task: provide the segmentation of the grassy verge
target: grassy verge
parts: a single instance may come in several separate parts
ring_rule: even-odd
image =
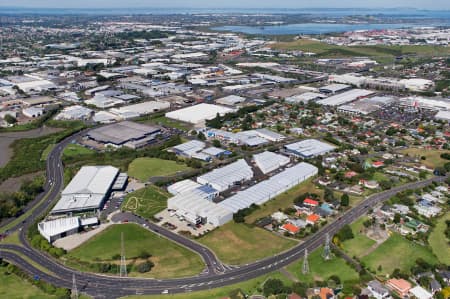
[[[162,125],[168,127],[179,129],[185,131],[191,130],[192,126],[192,125],[178,121],[170,119],[164,116],[160,116],[146,120],[142,121],[145,123],[158,125]]]
[[[122,225],[114,225],[102,232],[85,243],[67,254],[66,258],[70,260],[72,264],[78,261],[95,263],[102,262],[116,263],[119,261],[114,257],[120,254],[121,242],[121,234],[123,231],[125,243],[125,252],[128,263],[138,263],[142,261],[140,256],[143,251],[147,252],[151,255],[150,259],[155,265],[150,272],[143,274],[138,274],[141,276],[157,278],[169,278],[190,276],[198,274],[203,270],[205,266],[200,256],[193,252],[153,233],[135,224],[124,224]],[[136,276],[138,272],[131,272],[130,276]]]
[[[361,231],[364,229],[363,222],[369,218],[367,217],[362,217],[350,225],[355,237],[352,239],[347,240],[342,243],[342,249],[347,252],[349,256],[354,257],[358,257],[358,258],[367,253],[370,248],[375,245],[375,241],[369,238],[363,233]]]
[[[445,264],[450,265],[450,249],[449,242],[444,233],[446,228],[446,221],[450,219],[450,213],[447,212],[444,216],[439,219],[435,227],[431,233],[428,240],[433,252],[438,258],[441,263]]]
[[[152,177],[165,176],[169,176],[174,175],[178,172],[192,169],[183,164],[175,162],[177,161],[164,160],[156,158],[137,158],[130,163],[128,170],[128,174],[132,177],[136,178],[143,182],[147,181]]]
[[[77,144],[70,144],[64,149],[63,153],[63,157],[65,158],[72,157],[76,157],[88,155],[95,153],[95,151],[82,146]]]
[[[360,260],[372,271],[376,271],[380,265],[381,269],[377,274],[390,274],[397,268],[404,272],[408,273],[418,258],[422,258],[429,263],[433,264],[437,263],[437,259],[434,255],[428,248],[409,241],[402,237],[401,235],[394,233],[392,236],[371,253]]]
[[[450,153],[450,151],[440,150],[426,150],[422,148],[411,148],[401,151],[402,154],[407,154],[412,157],[419,157],[419,158],[423,156],[427,159],[421,161],[421,163],[428,167],[433,168],[435,168],[439,166],[443,166],[446,162],[450,162],[449,161],[441,158],[440,155],[443,153]]]
[[[323,249],[322,247],[309,254],[308,260],[310,271],[308,274],[304,275],[302,272],[303,259],[288,266],[287,269],[290,272],[301,281],[311,283],[315,281],[326,281],[333,275],[338,276],[342,282],[354,283],[359,281],[359,274],[341,258],[335,256],[329,260],[324,260],[322,256]]]
[[[148,219],[152,218],[154,215],[163,210],[167,207],[167,200],[170,195],[155,186],[151,185],[151,186],[145,188],[134,192],[127,195],[126,199],[123,204],[122,207],[123,210],[129,211]]]
[[[0,285],[0,298],[17,299],[41,299],[56,298],[56,296],[51,295],[47,294],[29,282],[21,278],[14,274],[7,274],[4,268],[0,268],[0,281],[2,282]]]
[[[222,262],[233,265],[243,264],[258,260],[284,251],[294,246],[298,242],[281,237],[262,229],[255,227],[250,227],[244,224],[238,224],[230,222],[200,238],[199,242],[211,248],[217,255]]]
[[[272,214],[280,209],[284,209],[292,206],[294,202],[295,198],[305,193],[315,193],[319,195],[319,196],[323,196],[323,190],[316,187],[311,178],[308,180],[298,185],[283,193],[271,200],[262,205],[259,209],[255,211],[250,215],[246,217],[245,221],[250,224],[261,218],[265,217]]]

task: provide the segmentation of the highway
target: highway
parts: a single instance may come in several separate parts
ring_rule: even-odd
[[[51,206],[57,200],[64,185],[63,174],[63,166],[61,160],[62,151],[72,141],[86,132],[82,131],[60,142],[50,153],[47,160],[47,181],[44,194],[39,195],[40,201],[36,200],[36,206],[25,220],[15,225],[10,231],[19,230],[21,246],[0,243],[0,257],[16,265],[33,276],[38,275],[41,279],[60,287],[70,288],[72,284],[72,277],[75,273],[78,290],[96,298],[116,298],[128,295],[143,294],[160,294],[166,290],[170,293],[181,293],[214,288],[245,281],[271,272],[281,268],[301,258],[306,248],[310,252],[324,244],[326,234],[333,235],[346,224],[349,224],[365,214],[373,206],[390,198],[399,192],[410,189],[415,189],[429,185],[434,181],[443,182],[447,177],[434,177],[430,179],[400,186],[368,197],[357,206],[351,209],[334,221],[330,223],[298,245],[280,254],[247,265],[228,267],[220,262],[212,251],[200,244],[142,219],[132,218],[132,220],[141,224],[146,223],[149,229],[199,254],[205,262],[207,268],[202,274],[192,277],[160,280],[137,278],[125,278],[89,273],[83,273],[65,266],[45,253],[39,251],[31,246],[28,241],[26,235],[29,228],[38,219],[44,215]],[[39,269],[47,269],[45,272]]]

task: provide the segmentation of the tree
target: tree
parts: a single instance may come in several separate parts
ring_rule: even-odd
[[[350,199],[348,195],[347,194],[343,194],[341,197],[341,203],[340,201],[341,206],[345,206],[343,207],[349,206],[349,201]]]
[[[353,239],[354,237],[353,231],[352,231],[351,227],[347,224],[337,233],[337,237],[338,237],[340,242],[342,242],[346,240]]]
[[[394,217],[394,221],[393,219],[394,223],[398,224],[399,222],[400,224],[401,219],[401,215],[399,213],[395,213]]]
[[[4,119],[7,123],[11,125],[17,123],[17,119],[13,116],[9,114],[6,114],[4,118]]]
[[[221,147],[221,144],[219,140],[216,139],[212,141],[213,146],[219,148]]]
[[[206,140],[206,138],[203,132],[198,132],[198,133],[197,137],[201,140]]]
[[[154,264],[150,261],[146,261],[137,265],[137,271],[141,273],[145,273],[151,271],[151,270],[154,266]]]
[[[265,296],[274,295],[285,293],[287,293],[289,290],[290,289],[286,287],[280,279],[268,279],[265,283],[263,287],[263,292]]]

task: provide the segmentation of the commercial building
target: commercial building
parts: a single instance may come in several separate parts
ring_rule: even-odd
[[[178,155],[187,157],[191,157],[195,154],[203,150],[206,146],[204,142],[196,140],[192,140],[187,142],[186,142],[173,147],[171,150],[172,151]]]
[[[308,140],[303,140],[292,144],[286,145],[285,148],[288,152],[294,155],[305,159],[312,158],[317,156],[322,155],[334,150],[335,146],[313,139],[306,139]]]
[[[321,93],[328,94],[334,94],[350,90],[352,88],[350,85],[344,84],[332,84],[330,85],[324,86],[319,88],[319,90]]]
[[[375,97],[364,99],[358,100],[352,103],[339,106],[338,109],[339,112],[348,114],[353,115],[367,115],[376,111],[393,103],[394,102],[394,98],[390,96],[375,96]]]
[[[67,107],[62,110],[55,118],[55,119],[60,120],[85,120],[89,119],[92,115],[94,111],[90,109],[79,105],[75,105],[73,106]]]
[[[318,100],[321,99],[326,98],[326,96],[322,94],[314,92],[307,92],[300,94],[291,96],[286,98],[285,100],[287,103],[296,104],[302,103],[306,104],[310,101]]]
[[[233,106],[240,103],[244,102],[246,99],[243,97],[242,97],[235,95],[230,95],[216,100],[216,103],[222,105]]]
[[[450,122],[450,111],[443,110],[439,111],[435,116],[436,121],[437,120],[441,120],[445,121]]]
[[[351,102],[368,96],[374,94],[374,92],[369,90],[361,89],[354,89],[330,97],[322,100],[317,101],[319,104],[327,106],[337,106]]]
[[[170,103],[166,102],[158,101],[148,101],[146,102],[140,103],[132,105],[125,106],[118,108],[110,108],[110,112],[117,115],[122,119],[127,119],[137,117],[139,116],[153,113],[170,108]]]
[[[257,167],[265,174],[269,173],[283,166],[287,165],[290,161],[288,157],[278,154],[271,152],[266,151],[259,154],[254,155],[253,158]]]
[[[79,217],[68,217],[66,218],[59,218],[54,220],[46,221],[38,223],[38,230],[41,235],[50,243],[51,243],[58,239],[74,234],[78,233],[80,226],[80,221]]]
[[[166,113],[165,116],[169,118],[193,124],[202,124],[206,120],[210,120],[216,117],[217,113],[222,116],[226,114],[234,111],[233,109],[221,106],[210,104],[203,103],[193,106]]]
[[[219,203],[223,207],[229,209],[235,213],[240,210],[249,207],[253,204],[261,205],[271,199],[289,189],[297,185],[318,173],[318,169],[311,164],[302,162],[290,168],[285,169],[284,171],[276,175],[249,188],[239,192],[235,195]]]
[[[108,197],[119,174],[119,169],[111,166],[83,166],[63,191],[60,199],[52,210],[52,214],[72,213],[83,212],[95,212],[99,211],[107,197]]]
[[[240,159],[235,162],[221,168],[216,169],[197,178],[197,182],[203,185],[208,185],[221,192],[226,190],[238,183],[249,180],[253,177],[253,172],[250,166],[246,163],[244,159]]]
[[[96,142],[104,146],[121,147],[123,146],[134,149],[142,147],[155,142],[156,138],[161,132],[161,128],[136,123],[128,121],[124,121],[122,122],[113,124],[91,130],[87,134],[87,138]]]

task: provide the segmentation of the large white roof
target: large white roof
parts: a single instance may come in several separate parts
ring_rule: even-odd
[[[67,218],[61,218],[49,221],[41,222],[38,225],[39,230],[41,233],[47,240],[54,236],[57,236],[65,232],[67,232],[77,228],[80,226],[80,222],[79,217],[71,217]]]
[[[326,143],[313,139],[307,139],[292,144],[286,145],[285,148],[293,152],[301,155],[305,157],[309,157],[316,156],[326,153],[335,149],[335,147]]]
[[[202,185],[189,179],[186,179],[168,186],[168,192],[174,195],[175,195],[189,191],[197,188],[201,186],[203,186]]]
[[[240,159],[235,162],[221,168],[216,169],[197,178],[197,182],[201,184],[206,184],[211,186],[219,191],[223,191],[229,188],[236,182],[247,180],[253,177],[253,172],[251,168],[244,159]]]
[[[290,160],[288,157],[281,155],[273,153],[273,152],[266,151],[259,154],[254,155],[253,158],[256,164],[261,171],[265,174],[266,174],[279,168],[280,167],[288,164]]]
[[[362,89],[354,89],[349,91],[335,95],[325,99],[317,101],[317,103],[324,105],[331,106],[336,106],[351,102],[359,98],[364,97],[365,97],[374,93],[373,91]]]
[[[178,120],[194,124],[197,124],[207,120],[213,119],[218,113],[223,116],[225,114],[235,110],[225,107],[211,104],[202,103],[197,105],[196,105],[174,111],[166,113],[165,116],[169,118]]]
[[[219,203],[219,205],[231,210],[235,213],[240,210],[249,207],[253,204],[261,205],[271,199],[294,186],[299,184],[310,177],[315,175],[318,173],[318,169],[311,164],[302,162],[290,168],[289,168],[265,181],[263,181],[245,190],[239,192],[235,195]]]

